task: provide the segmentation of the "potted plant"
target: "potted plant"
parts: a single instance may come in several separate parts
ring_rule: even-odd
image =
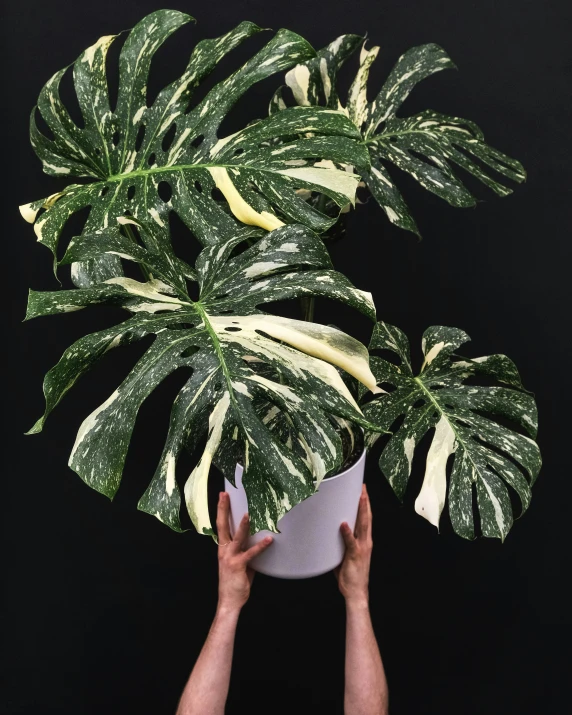
[[[247,503],[253,537],[266,530],[276,532],[296,516],[313,532],[317,554],[305,543],[315,568],[304,571],[299,560],[285,567],[284,549],[269,549],[259,569],[282,576],[304,576],[332,568],[343,556],[337,531],[342,511],[352,522],[363,477],[364,451],[386,432],[380,467],[398,496],[402,498],[416,445],[427,431],[435,429],[416,510],[437,525],[446,499],[448,458],[454,453],[449,489],[449,510],[456,533],[473,539],[473,489],[477,498],[483,535],[504,538],[513,521],[506,482],[518,492],[525,510],[541,462],[535,442],[536,414],[533,398],[523,389],[514,364],[504,355],[462,360],[454,352],[468,337],[458,329],[433,326],[423,337],[424,364],[418,376],[412,372],[407,340],[401,331],[382,322],[375,324],[370,349],[394,352],[400,364],[370,355],[361,343],[336,328],[311,322],[314,297],[325,296],[344,302],[375,320],[373,300],[332,267],[324,239],[354,198],[359,181],[365,182],[393,224],[418,231],[382,160],[393,162],[454,205],[469,205],[473,200],[449,167],[455,161],[502,195],[510,191],[485,174],[482,163],[517,181],[525,177],[519,163],[488,147],[473,123],[432,113],[401,120],[394,113],[417,80],[451,64],[444,52],[431,44],[402,56],[376,100],[367,103],[367,71],[378,50],[362,50],[359,70],[344,108],[335,92],[336,71],[364,39],[345,35],[317,54],[301,36],[282,29],[253,57],[193,106],[192,92],[226,53],[261,29],[248,21],[221,37],[197,43],[183,76],[162,90],[150,107],[145,100],[150,61],[160,45],[191,17],[166,9],[147,16],[128,34],[120,54],[118,104],[110,108],[105,70],[106,52],[116,36],[103,37],[82,53],[73,66],[75,87],[85,126],[75,125],[59,97],[58,87],[65,70],[56,73],[41,90],[37,107],[54,138],[47,137],[31,116],[31,142],[48,175],[82,177],[88,181],[69,184],[45,199],[22,205],[21,213],[54,256],[54,269],[69,264],[75,289],[30,293],[27,318],[68,312],[103,303],[118,304],[130,314],[124,322],[76,341],[44,378],[46,411],[29,432],[40,432],[49,413],[76,381],[109,350],[155,334],[155,340],[118,389],[81,424],[68,464],[86,483],[112,499],[118,488],[133,427],[141,403],[168,374],[181,367],[192,372],[175,400],[161,461],[138,506],[178,532],[181,495],[175,473],[179,452],[205,446],[183,489],[186,506],[196,530],[213,536],[206,491],[213,460]],[[218,136],[219,125],[238,98],[254,83],[283,70],[298,106],[288,106],[282,90],[273,96],[268,116],[227,137]],[[174,254],[168,216],[175,212],[204,247],[193,267]],[[70,241],[61,260],[57,261],[58,239],[69,216],[90,206],[83,232]],[[265,303],[299,297],[307,320],[293,320],[263,311]],[[502,382],[503,386],[464,385],[465,379],[482,376]],[[516,421],[525,435],[491,420],[483,412]],[[276,537],[297,554],[296,530]],[[323,505],[332,488],[341,512]],[[137,279],[125,275],[128,265],[139,268]]]

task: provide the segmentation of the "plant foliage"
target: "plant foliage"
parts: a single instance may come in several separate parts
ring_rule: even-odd
[[[138,231],[144,246],[134,243],[117,229],[108,228],[72,241],[61,263],[91,260],[107,254],[146,266],[149,278],[145,283],[121,276],[81,289],[30,293],[27,319],[73,311],[95,304],[110,303],[124,307],[132,316],[109,329],[88,335],[73,344],[45,377],[46,411],[30,432],[40,432],[48,414],[83,373],[111,349],[128,344],[153,333],[155,340],[120,386],[82,423],[68,464],[88,485],[112,498],[119,486],[132,431],[141,403],[170,372],[183,367],[193,372],[174,402],[164,453],[153,479],[138,506],[178,531],[180,497],[175,478],[176,462],[184,443],[195,446],[208,429],[208,438],[200,460],[185,484],[185,501],[196,529],[202,533],[212,533],[207,501],[207,483],[210,465],[222,440],[234,440],[245,469],[243,481],[248,498],[252,530],[277,530],[276,523],[287,510],[312,494],[323,475],[342,464],[342,442],[327,416],[334,415],[370,427],[334,366],[338,366],[375,390],[375,381],[369,369],[367,350],[361,343],[333,328],[268,315],[257,308],[264,303],[306,295],[328,296],[355,307],[371,317],[375,315],[371,296],[354,288],[344,276],[331,269],[330,258],[319,236],[299,225],[281,227],[237,254],[254,229],[245,229],[241,235],[203,249],[196,263],[196,278],[200,287],[199,301],[190,300],[186,287],[186,267],[166,257],[151,225],[146,228],[132,219],[122,218]],[[255,400],[271,403],[278,412],[285,411],[295,428],[297,450],[278,440],[257,413]]]
[[[286,82],[299,106],[325,106],[343,112],[359,130],[370,154],[371,167],[360,172],[363,180],[392,223],[419,235],[417,225],[387,166],[394,165],[411,176],[426,189],[457,207],[470,207],[476,205],[476,200],[453,171],[458,166],[474,176],[500,196],[505,196],[513,192],[501,182],[503,177],[518,182],[524,181],[526,174],[521,164],[486,143],[482,132],[474,122],[428,110],[403,118],[397,116],[398,110],[418,82],[438,72],[455,66],[443,49],[433,43],[411,48],[400,57],[374,100],[368,101],[368,82],[370,69],[379,52],[379,47],[365,48],[364,38],[356,35],[343,35],[318,52],[316,56],[297,65],[286,74]],[[338,70],[361,45],[359,69],[349,90],[345,107],[341,102],[336,89]],[[281,87],[270,102],[271,115],[287,108]]]
[[[370,350],[388,350],[399,359],[398,365],[373,355],[370,362],[377,381],[391,388],[390,392],[378,396],[363,407],[364,415],[389,430],[399,417],[403,420],[383,449],[378,465],[397,496],[403,498],[410,475],[415,449],[425,434],[434,427],[434,432],[427,457],[423,485],[415,503],[415,511],[438,527],[447,492],[447,462],[453,458],[448,491],[448,508],[454,530],[464,538],[474,539],[473,497],[475,492],[483,536],[505,538],[513,522],[513,514],[507,485],[513,488],[520,498],[523,513],[528,508],[531,497],[530,489],[542,465],[539,450],[534,440],[537,430],[537,412],[533,397],[525,391],[514,363],[504,355],[458,359],[453,352],[470,338],[457,328],[434,326],[425,331],[422,343],[424,362],[418,377],[412,371],[408,340],[401,330],[380,321],[374,329]],[[467,378],[483,377],[502,383],[502,386],[483,386],[463,383]],[[492,420],[495,415],[520,427],[521,433]],[[371,433],[367,441],[370,447],[379,436]]]
[[[162,89],[149,107],[146,87],[153,56],[170,35],[193,18],[178,11],[162,10],[145,17],[127,35],[120,53],[118,100],[112,109],[107,88],[106,56],[115,35],[99,38],[73,65],[74,84],[84,126],[75,123],[58,95],[65,68],[55,74],[43,88],[31,117],[31,142],[48,175],[82,180],[19,208],[54,257],[54,267],[71,264],[72,290],[30,292],[27,318],[65,313],[104,303],[118,305],[129,314],[124,321],[76,341],[44,378],[45,412],[29,432],[40,433],[47,417],[76,381],[111,350],[154,335],[154,340],[122,383],[81,425],[68,464],[89,485],[112,499],[120,484],[138,408],[167,375],[181,368],[190,374],[174,402],[162,457],[138,507],[179,532],[181,496],[176,476],[177,461],[184,448],[200,456],[184,487],[184,501],[198,533],[213,534],[208,507],[208,476],[213,461],[232,482],[236,463],[242,463],[252,531],[277,530],[280,517],[315,492],[324,476],[340,471],[364,441],[371,448],[381,433],[393,431],[381,453],[380,466],[399,499],[404,497],[416,449],[424,436],[434,430],[416,510],[437,527],[447,498],[447,468],[451,466],[448,490],[449,511],[454,530],[466,539],[475,537],[473,505],[476,498],[483,535],[505,539],[514,518],[507,484],[517,493],[525,512],[541,462],[536,442],[536,406],[508,357],[460,358],[453,352],[469,338],[456,328],[430,327],[423,337],[424,362],[420,374],[413,374],[407,337],[397,328],[377,322],[369,349],[393,352],[400,364],[373,356],[355,339],[333,327],[280,317],[261,308],[285,299],[300,298],[310,321],[315,297],[326,297],[349,305],[376,321],[373,300],[332,267],[322,236],[354,200],[359,180],[363,180],[392,223],[418,234],[417,226],[387,167],[393,164],[453,206],[472,206],[476,201],[452,169],[460,166],[501,196],[511,193],[502,180],[524,181],[522,165],[488,145],[475,123],[428,110],[403,119],[396,114],[416,83],[454,64],[438,45],[417,46],[401,56],[375,99],[368,101],[368,74],[380,48],[366,49],[361,36],[344,34],[318,53],[299,35],[282,29],[252,58],[193,104],[193,92],[226,55],[262,28],[246,21],[221,37],[198,42],[181,77]],[[298,106],[287,107],[281,87],[272,98],[269,115],[228,136],[219,136],[221,124],[239,98],[254,84],[283,70]],[[203,246],[194,267],[174,252],[169,229],[174,211]],[[362,44],[359,69],[343,106],[336,88],[338,70]],[[59,239],[70,216],[89,208],[84,230],[62,250]],[[142,281],[124,275],[127,263],[139,269]],[[492,387],[474,383],[476,378],[500,382]],[[38,111],[52,136],[37,127]]]
[[[293,108],[279,116],[265,118],[228,137],[218,137],[219,126],[237,100],[255,83],[316,54],[302,37],[282,29],[253,57],[229,77],[215,85],[194,108],[190,103],[193,91],[225,55],[261,28],[245,21],[224,36],[197,43],[183,75],[161,91],[151,106],[147,106],[147,83],[151,60],[162,43],[177,29],[193,18],[179,12],[164,9],[147,16],[130,32],[122,48],[119,60],[119,88],[116,108],[110,109],[105,66],[108,49],[117,36],[104,36],[83,52],[73,66],[74,86],[85,126],[81,129],[73,122],[59,95],[59,86],[66,69],[57,72],[40,91],[37,108],[55,138],[50,139],[37,128],[34,108],[31,118],[31,142],[47,174],[59,177],[87,177],[90,183],[72,184],[45,199],[34,201],[21,207],[24,218],[33,223],[37,238],[56,255],[60,234],[70,215],[86,207],[91,207],[84,231],[88,234],[115,224],[116,218],[127,213],[142,221],[152,220],[168,235],[169,212],[174,211],[204,245],[233,238],[242,222],[270,230],[286,223],[302,223],[317,231],[326,230],[335,220],[308,205],[295,191],[302,189],[323,193],[340,206],[353,202],[358,177],[345,171],[313,165],[325,159],[366,168],[370,160],[356,127],[342,114],[323,108]],[[121,274],[121,265],[114,255],[78,263],[71,272],[75,284],[81,287]],[[160,197],[161,184],[170,195],[167,201]],[[216,200],[215,188],[224,194],[224,201]],[[279,148],[272,144],[278,139],[284,140]]]

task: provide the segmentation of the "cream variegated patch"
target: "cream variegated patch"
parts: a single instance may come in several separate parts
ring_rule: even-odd
[[[415,511],[426,519],[432,524],[438,528],[441,514],[445,503],[447,482],[446,477],[446,467],[448,458],[456,450],[456,441],[454,432],[446,416],[442,415],[436,426],[432,442],[427,456],[425,476],[421,490],[415,502]]]
[[[256,341],[261,337],[256,331],[261,331],[302,351],[307,354],[342,368],[361,382],[372,391],[376,391],[376,381],[369,367],[369,356],[366,348],[358,341],[339,330],[326,326],[295,320],[265,315],[255,315],[251,316],[208,317],[222,339],[228,340],[240,338]],[[241,327],[241,332],[229,332],[224,329],[228,327],[234,328]]]
[[[199,462],[189,477],[184,488],[185,501],[193,524],[199,533],[213,533],[208,508],[208,477],[211,464],[215,453],[220,443],[224,421],[230,405],[230,394],[226,391],[216,404],[209,418],[209,436],[206,445]]]
[[[213,178],[217,187],[224,195],[234,216],[244,224],[258,226],[270,231],[285,224],[278,217],[271,213],[266,211],[258,212],[249,204],[245,200],[241,195],[230,178],[227,169],[222,167],[209,167],[208,171]]]

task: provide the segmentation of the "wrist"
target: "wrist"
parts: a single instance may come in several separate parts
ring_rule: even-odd
[[[369,610],[369,597],[367,592],[362,593],[349,595],[345,597],[346,609],[349,610]]]
[[[240,613],[242,608],[242,604],[238,604],[237,602],[229,601],[220,598],[217,604],[216,615],[218,618],[222,617],[227,618],[238,617]]]

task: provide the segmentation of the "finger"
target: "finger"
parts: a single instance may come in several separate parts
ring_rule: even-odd
[[[359,503],[356,525],[355,534],[358,539],[365,539],[368,534],[368,529],[369,521],[367,492],[364,485],[363,485]]]
[[[250,548],[245,552],[245,559],[248,563],[254,558],[267,549],[271,545],[273,541],[272,537],[268,536]]]
[[[225,544],[231,541],[229,524],[230,502],[229,495],[225,492],[220,492],[219,497],[216,521],[218,538],[219,544]]]
[[[356,549],[357,543],[352,531],[347,522],[343,522],[340,527],[340,529],[346,548],[348,552],[353,553]]]
[[[241,548],[246,540],[249,534],[249,515],[245,513],[241,520],[234,536],[233,542]]]
[[[372,534],[372,514],[371,503],[369,497],[369,495],[366,488],[365,490],[367,503],[368,519],[368,537],[371,538]]]

